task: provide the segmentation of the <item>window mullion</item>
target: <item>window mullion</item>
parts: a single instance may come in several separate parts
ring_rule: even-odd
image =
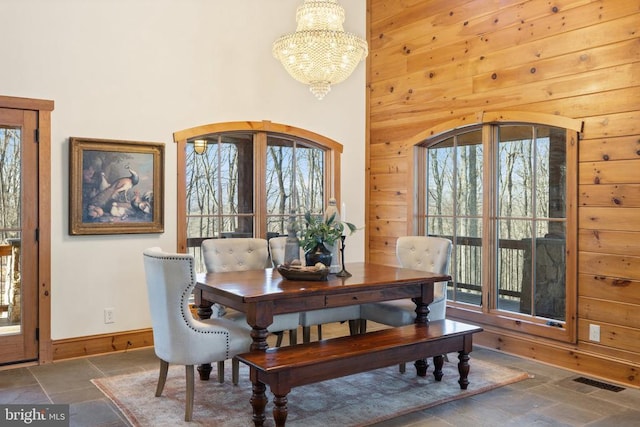
[[[222,165],[222,146],[221,148],[222,140],[222,136],[218,134],[217,140],[215,146],[215,150],[217,151],[216,160],[216,179],[219,204],[218,211],[214,217],[218,217],[215,225],[216,227],[216,233],[219,237],[223,231],[224,211],[224,202],[221,196],[223,194],[222,189],[221,173]]]
[[[528,161],[532,162],[532,169],[533,171],[531,183],[531,209],[532,215],[531,228],[531,262],[531,283],[530,296],[531,306],[530,311],[532,316],[537,316],[535,303],[537,283],[537,271],[536,267],[537,261],[537,253],[536,251],[538,235],[537,234],[539,221],[538,212],[538,201],[536,196],[537,192],[538,174],[538,147],[538,129],[536,126],[532,126],[532,152],[531,159]],[[550,217],[546,219],[549,221]]]
[[[483,186],[485,192],[482,215],[483,220],[482,241],[482,309],[484,313],[496,309],[497,294],[497,244],[496,240],[497,232],[496,222],[497,218],[497,172],[497,127],[490,125],[483,125],[482,132],[483,149],[486,153],[483,159]]]
[[[254,231],[254,235],[259,237],[266,238],[268,226],[267,225],[266,176],[267,148],[267,132],[257,132],[254,136]]]

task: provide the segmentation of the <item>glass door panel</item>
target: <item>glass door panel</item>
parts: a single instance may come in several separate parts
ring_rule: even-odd
[[[0,334],[7,334],[20,333],[21,327],[20,296],[20,204],[21,164],[21,128],[3,127],[0,131],[0,267]]]
[[[519,126],[501,126],[498,133],[497,228],[497,251],[498,273],[494,304],[498,309],[548,319],[552,322],[565,320],[566,222],[566,149],[565,134],[562,129],[543,126]]]
[[[448,286],[448,300],[480,307],[482,303],[482,255],[483,167],[482,129],[476,129],[444,140],[430,147],[427,151],[425,160],[426,168],[426,181],[427,194],[425,199],[427,215],[426,220],[426,235],[449,238],[453,244],[450,273],[453,279]]]
[[[36,112],[18,110],[0,109],[0,364],[12,363],[37,359],[36,327],[37,323],[37,229],[37,145],[34,140],[34,131],[36,123]]]

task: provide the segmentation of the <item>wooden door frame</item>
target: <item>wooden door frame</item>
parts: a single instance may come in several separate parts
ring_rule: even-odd
[[[0,108],[35,111],[37,113],[38,161],[38,238],[39,245],[38,266],[38,337],[38,361],[41,364],[53,362],[51,333],[51,200],[51,112],[54,108],[54,102],[50,100],[24,98],[4,96],[0,96]]]

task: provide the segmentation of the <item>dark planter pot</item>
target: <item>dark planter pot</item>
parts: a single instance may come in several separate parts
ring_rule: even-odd
[[[313,266],[319,262],[323,264],[328,267],[332,266],[331,265],[332,258],[332,254],[323,244],[316,246],[316,248],[310,251],[305,253],[305,260],[307,266]]]

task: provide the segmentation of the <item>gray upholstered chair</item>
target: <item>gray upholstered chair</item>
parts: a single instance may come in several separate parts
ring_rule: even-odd
[[[360,305],[313,310],[300,313],[300,324],[303,329],[303,342],[310,342],[310,334],[311,326],[317,325],[318,339],[322,339],[322,325],[328,323],[349,321],[350,333],[353,334],[357,333],[358,320],[360,319]],[[269,239],[269,245],[271,257],[274,267],[283,263],[285,254],[286,237],[277,237]],[[304,261],[304,253],[301,252],[299,260]]]
[[[404,236],[397,239],[396,250],[397,259],[402,267],[437,273],[448,273],[451,255],[452,245],[450,240],[443,238],[427,236]],[[396,327],[414,323],[416,315],[415,310],[417,305],[410,299],[404,299],[373,303],[369,303],[361,305],[361,316],[364,321],[368,320],[387,325]],[[429,306],[428,320],[440,320],[445,318],[446,312],[446,290],[447,282],[439,282],[434,285],[434,300]],[[401,371],[404,372],[404,365],[401,365]],[[366,325],[361,328],[366,330]]]
[[[186,379],[186,396],[185,421],[192,420],[194,389],[194,365],[218,362],[218,382],[224,382],[224,361],[240,353],[249,351],[252,341],[249,330],[230,320],[222,318],[198,320],[190,313],[188,300],[195,285],[194,260],[192,255],[163,252],[160,248],[155,247],[144,250],[143,256],[154,342],[155,353],[160,360],[160,371],[155,395],[160,397],[166,381],[169,363],[185,365]],[[234,363],[233,383],[238,384],[238,365]]]
[[[273,267],[275,268],[285,262],[285,253],[287,240],[288,236],[279,236],[277,237],[273,237],[270,239],[268,241],[269,252]],[[304,252],[300,249],[298,258],[303,265],[304,263]]]
[[[263,269],[270,267],[267,240],[259,238],[227,238],[225,239],[208,239],[203,241],[201,246],[202,254],[207,272],[212,273]],[[275,333],[278,337],[276,346],[280,346],[282,342],[283,332],[289,330],[290,344],[296,344],[297,338],[297,329],[299,321],[299,313],[274,315],[273,323],[267,328],[269,332]],[[236,321],[246,323],[246,317],[238,312],[228,316]]]

